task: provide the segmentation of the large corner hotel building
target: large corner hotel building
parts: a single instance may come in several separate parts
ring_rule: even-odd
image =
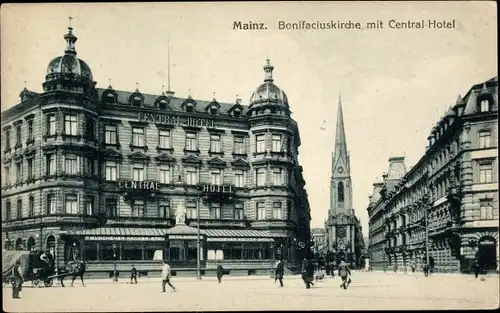
[[[105,273],[112,271],[116,259],[119,271],[128,271],[132,263],[142,272],[151,272],[159,269],[156,259],[167,258],[178,270],[196,267],[198,222],[200,227],[202,271],[215,267],[216,260],[220,260],[227,270],[252,273],[267,272],[276,255],[280,253],[291,267],[295,267],[306,252],[304,248],[310,239],[310,210],[301,167],[298,163],[299,132],[296,122],[291,118],[288,100],[284,92],[273,83],[273,67],[268,61],[264,68],[265,79],[252,96],[247,107],[236,100],[234,104],[175,97],[173,91],[157,95],[144,94],[137,90],[133,92],[96,88],[89,65],[76,57],[75,43],[77,39],[70,28],[65,37],[66,45],[65,54],[49,62],[42,93],[22,90],[20,103],[2,112],[2,243],[4,249],[50,249],[59,266],[79,254],[87,261],[90,272]]]

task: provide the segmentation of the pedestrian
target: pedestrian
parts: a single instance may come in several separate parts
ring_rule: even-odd
[[[429,271],[429,265],[426,263],[424,263],[423,268],[423,270],[425,277],[428,277]]]
[[[168,265],[166,260],[163,260],[162,275],[162,292],[166,292],[165,285],[167,284],[172,288],[175,293],[176,289],[170,282],[171,274],[171,267]]]
[[[338,267],[338,273],[342,280],[342,282],[340,286],[342,288],[347,289],[349,285],[351,282],[351,277],[350,279],[351,271],[349,270],[349,266],[342,258],[341,262]]]
[[[224,270],[221,264],[219,263],[221,262],[217,262],[217,266],[216,273],[218,281],[218,283],[222,283],[221,282],[224,272]]]
[[[73,287],[73,284],[76,278],[76,277],[80,277],[83,287],[85,287],[84,281],[83,277],[86,270],[86,265],[84,261],[80,261],[79,263],[78,261],[78,269],[76,273],[73,276],[71,283],[71,287]]]
[[[395,274],[396,272],[397,274],[397,270],[398,268],[396,264],[395,264],[393,269]]]
[[[132,265],[131,274],[131,279],[130,283],[132,284],[133,279],[134,280],[136,285],[137,283],[137,271],[134,265]]]
[[[278,279],[280,283],[280,287],[283,287],[284,266],[283,260],[281,258],[276,265],[275,270],[275,283]]]
[[[415,264],[412,264],[411,267],[412,272],[414,275],[415,271]]]
[[[472,266],[475,277],[477,279],[480,272],[480,267],[479,263],[477,259],[475,259],[473,264]]]
[[[407,274],[407,265],[404,265],[404,274]]]
[[[12,289],[12,298],[14,299],[18,299],[20,298],[19,294],[22,289],[22,284],[24,279],[22,274],[21,267],[20,263],[21,264],[20,260],[17,260],[12,270],[12,273],[11,282],[13,286]]]
[[[302,278],[306,286],[306,289],[310,289],[310,285],[314,286],[313,280],[314,272],[314,266],[310,260],[306,258],[304,258],[301,271],[302,273]]]

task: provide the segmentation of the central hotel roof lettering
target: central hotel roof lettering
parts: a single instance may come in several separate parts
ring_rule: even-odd
[[[169,115],[157,113],[150,113],[138,112],[138,120],[141,122],[145,122],[162,124],[178,126],[208,127],[213,128],[215,125],[214,120],[205,118],[199,118]]]

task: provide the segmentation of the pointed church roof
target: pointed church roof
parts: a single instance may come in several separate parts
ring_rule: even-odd
[[[339,94],[338,111],[337,118],[335,138],[334,155],[334,162],[336,163],[339,158],[346,162],[348,161],[348,154],[347,150],[346,137],[344,127],[342,107],[341,98]]]

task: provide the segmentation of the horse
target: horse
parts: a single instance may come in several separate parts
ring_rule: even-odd
[[[60,276],[61,287],[65,287],[63,281],[66,276],[72,276],[71,287],[73,287],[73,284],[76,278],[76,277],[80,277],[83,286],[85,287],[84,281],[83,277],[86,270],[86,266],[85,262],[81,261],[74,261],[76,262],[71,262],[69,263],[65,266],[60,267],[58,271],[60,275],[61,274],[67,274]]]

